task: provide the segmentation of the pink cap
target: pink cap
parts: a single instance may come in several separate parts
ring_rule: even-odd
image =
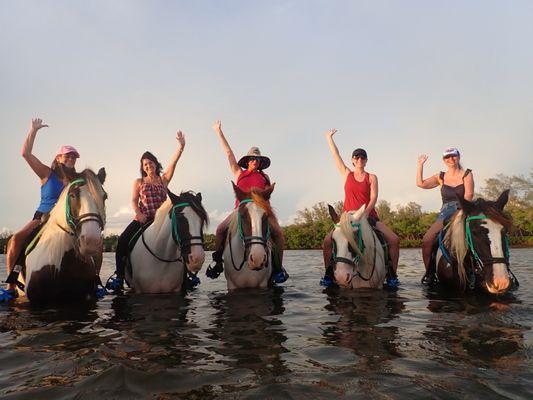
[[[78,158],[80,157],[79,153],[73,146],[67,145],[63,145],[59,150],[57,154],[57,155],[61,155],[70,153],[74,153],[77,159]]]

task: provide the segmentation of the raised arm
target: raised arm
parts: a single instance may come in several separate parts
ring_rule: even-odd
[[[333,135],[338,131],[335,129],[331,129],[325,133],[327,139],[328,145],[332,154],[337,167],[339,171],[344,178],[350,171],[343,161],[340,155],[337,147],[333,139]]]
[[[162,175],[162,179],[165,185],[168,185],[171,180],[173,176],[175,171],[176,165],[182,154],[185,146],[185,138],[182,131],[178,130],[176,136],[178,144],[176,151],[173,156],[169,163],[168,167]]]
[[[43,124],[41,119],[36,118],[31,120],[30,129],[27,136],[22,148],[22,155],[23,157],[32,169],[38,176],[43,184],[49,176],[52,170],[48,166],[42,163],[32,152],[35,139],[37,133],[39,129],[49,126],[44,124]]]
[[[241,169],[237,163],[235,156],[224,135],[221,126],[221,122],[222,121],[218,120],[214,123],[213,127],[215,131],[218,135],[222,144],[224,150],[228,158],[229,163],[231,171],[237,179],[240,173],[241,173]]]
[[[416,185],[421,188],[427,189],[431,189],[436,187],[439,185],[438,174],[436,174],[427,179],[423,180],[423,165],[427,160],[429,156],[423,154],[418,157],[418,163],[416,181]]]
[[[373,174],[369,174],[370,190],[370,199],[368,204],[365,209],[365,214],[368,216],[375,206],[378,198],[378,181],[377,176]]]
[[[464,198],[469,201],[472,201],[474,193],[474,181],[472,172],[471,172],[465,177],[464,178],[464,185],[465,191]]]

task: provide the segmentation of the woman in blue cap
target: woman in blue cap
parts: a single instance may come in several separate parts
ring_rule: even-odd
[[[458,208],[458,196],[471,202],[474,192],[474,181],[472,171],[469,169],[464,170],[460,163],[460,153],[457,148],[451,147],[444,150],[442,157],[443,161],[447,168],[446,172],[441,171],[426,179],[423,178],[423,167],[428,158],[425,154],[419,155],[416,182],[417,186],[424,189],[431,189],[440,186],[440,190],[442,199],[442,206],[436,220],[427,231],[423,238],[422,252],[424,265],[427,273],[430,261],[432,249],[433,245],[438,234],[444,227],[444,223],[450,219]],[[422,281],[427,282],[426,275]]]

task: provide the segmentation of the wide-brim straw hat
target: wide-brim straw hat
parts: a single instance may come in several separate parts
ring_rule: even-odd
[[[241,158],[238,162],[238,164],[241,168],[246,169],[248,168],[248,163],[251,158],[256,158],[260,160],[259,170],[263,170],[269,167],[271,162],[269,158],[265,156],[262,156],[260,151],[258,147],[251,147],[247,154]]]

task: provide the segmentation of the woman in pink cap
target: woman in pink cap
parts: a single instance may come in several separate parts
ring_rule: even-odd
[[[439,172],[426,179],[423,178],[423,167],[428,158],[425,154],[419,155],[416,182],[417,186],[424,189],[432,189],[440,185],[440,190],[443,204],[435,222],[431,226],[426,233],[423,238],[422,252],[423,260],[426,270],[426,274],[423,279],[423,283],[426,283],[431,277],[427,274],[431,256],[433,245],[438,234],[444,228],[444,223],[450,219],[457,209],[459,204],[458,197],[471,201],[474,193],[474,184],[473,175],[470,169],[463,169],[460,163],[460,154],[458,149],[452,147],[444,150],[442,157],[447,168],[446,172]]]
[[[23,246],[33,232],[37,230],[44,221],[56,203],[65,185],[76,176],[75,165],[77,158],[79,158],[79,153],[74,147],[67,145],[61,147],[55,157],[50,167],[42,163],[32,152],[35,139],[38,131],[42,128],[49,127],[38,118],[32,119],[30,129],[22,148],[22,155],[31,168],[40,179],[41,189],[41,200],[32,220],[12,236],[7,247],[7,252],[6,267],[8,276],[13,268]],[[10,281],[6,290],[0,288],[0,301],[7,300],[16,297],[15,282]]]

